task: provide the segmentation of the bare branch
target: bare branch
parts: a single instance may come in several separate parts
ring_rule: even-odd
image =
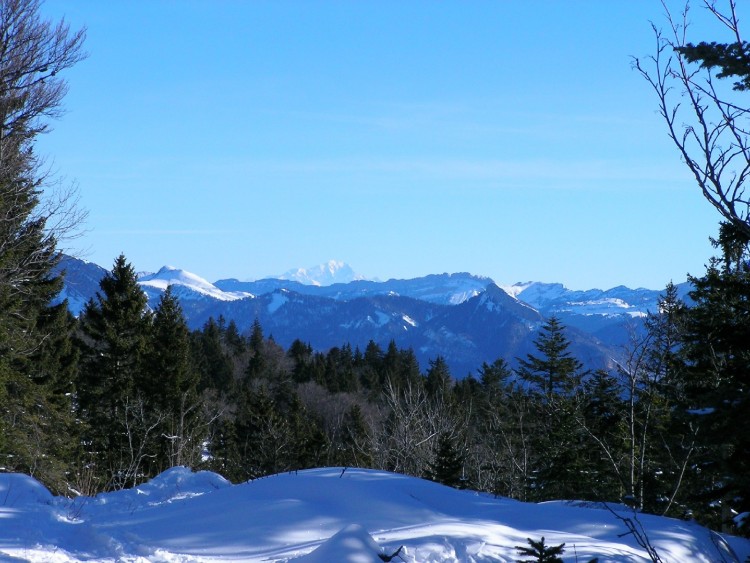
[[[683,49],[690,44],[687,39],[689,28],[689,3],[684,8],[678,21],[661,0],[668,26],[667,36],[652,23],[656,44],[655,54],[644,59],[633,58],[633,66],[647,82],[656,94],[659,112],[667,126],[668,134],[705,197],[726,221],[736,225],[750,236],[750,200],[746,195],[746,181],[750,172],[750,110],[739,103],[738,93],[719,78],[719,71],[689,62],[683,53]],[[732,41],[742,43],[735,0],[728,0],[728,9],[721,11],[713,0],[703,0],[708,12],[725,26],[733,35]]]

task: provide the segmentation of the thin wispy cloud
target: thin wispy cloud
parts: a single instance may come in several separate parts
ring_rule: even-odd
[[[573,186],[584,187],[595,183],[598,187],[603,182],[632,182],[634,188],[643,186],[644,182],[649,182],[649,189],[654,189],[653,182],[662,188],[689,180],[687,174],[677,165],[671,167],[660,164],[636,164],[603,160],[580,161],[545,159],[520,160],[443,158],[399,158],[355,158],[255,160],[244,163],[248,171],[285,174],[337,175],[366,174],[370,176],[385,175],[415,176],[446,180],[481,181],[496,188],[522,186],[541,181],[550,186],[564,188]]]
[[[101,235],[116,236],[202,236],[216,236],[237,235],[242,233],[237,230],[204,229],[119,229],[117,230],[98,230],[97,234]]]

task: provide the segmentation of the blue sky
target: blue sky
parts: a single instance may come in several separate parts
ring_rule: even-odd
[[[109,1],[46,0],[43,15],[88,28],[86,47],[90,57],[68,72],[67,114],[37,144],[59,175],[78,183],[81,205],[89,211],[85,236],[69,244],[74,253],[108,268],[122,251],[139,271],[153,271],[168,263],[212,280],[230,277],[253,279],[338,259],[370,278],[408,278],[434,273],[466,271],[490,277],[501,284],[529,281],[561,282],[573,289],[623,285],[658,289],[701,272],[713,251],[707,239],[715,234],[719,217],[700,194],[667,137],[650,88],[631,67],[631,57],[653,54],[655,42],[649,21],[665,24],[659,0],[438,2],[354,1]],[[696,40],[725,38],[696,3],[693,14]]]

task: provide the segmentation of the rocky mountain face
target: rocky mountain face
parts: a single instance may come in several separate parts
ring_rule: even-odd
[[[515,359],[534,352],[534,341],[545,318],[555,314],[567,327],[572,352],[591,369],[611,367],[619,357],[631,334],[641,328],[643,316],[656,309],[660,291],[619,287],[608,290],[571,291],[558,284],[529,283],[500,288],[490,279],[465,273],[432,275],[409,280],[391,280],[380,282],[357,279],[345,283],[317,284],[275,278],[248,282],[229,279],[211,283],[194,274],[171,267],[163,267],[158,273],[140,275],[139,280],[153,307],[168,285],[179,299],[190,327],[199,330],[210,317],[234,320],[241,332],[248,331],[255,319],[259,320],[265,332],[286,348],[297,338],[322,351],[347,343],[364,349],[371,339],[385,349],[392,339],[401,348],[412,347],[424,370],[438,354],[445,358],[454,376],[460,378],[501,357],[515,365]],[[96,294],[99,280],[106,272],[102,267],[66,256],[60,266],[66,273],[66,283],[60,299],[67,298],[71,312],[79,314],[87,300]],[[350,272],[349,268],[338,265],[338,271]]]

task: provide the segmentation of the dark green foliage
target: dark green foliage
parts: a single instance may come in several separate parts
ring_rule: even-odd
[[[451,435],[446,432],[442,432],[438,438],[432,460],[428,466],[427,477],[432,480],[445,485],[456,488],[464,488],[463,469],[464,460]]]
[[[156,429],[146,404],[146,392],[151,386],[145,367],[145,360],[151,325],[151,315],[146,308],[146,298],[137,283],[135,271],[121,254],[116,260],[112,270],[100,281],[101,293],[97,293],[97,299],[89,302],[80,320],[81,367],[78,380],[78,414],[87,424],[84,437],[89,456],[97,468],[97,474],[103,487],[114,488],[132,486],[143,474],[144,466],[151,461],[147,446]]]
[[[501,358],[496,360],[491,364],[483,363],[479,370],[480,381],[483,392],[487,402],[492,405],[497,404],[502,398],[512,373],[510,368],[504,359]]]
[[[520,563],[564,563],[560,555],[564,554],[564,543],[557,546],[546,546],[544,536],[538,541],[527,538],[530,547],[516,546],[516,549],[519,555],[530,558],[517,560]]]
[[[564,328],[560,320],[555,317],[550,317],[542,327],[540,335],[534,343],[540,355],[529,354],[526,359],[519,359],[519,376],[527,382],[531,389],[541,394],[546,401],[551,401],[556,396],[570,396],[574,394],[580,385],[583,374],[581,362],[574,358],[569,351],[570,341],[564,336]]]
[[[531,485],[530,496],[535,499],[568,498],[591,498],[592,492],[582,478],[588,470],[586,458],[590,448],[581,422],[581,388],[583,376],[582,364],[569,353],[569,342],[563,333],[564,328],[558,319],[552,317],[542,327],[542,331],[535,342],[539,355],[528,354],[526,360],[519,360],[518,376],[528,387],[534,409],[537,415],[534,421],[536,428],[530,441],[535,477]]]
[[[38,2],[2,2],[0,9],[0,35],[2,39],[0,77],[0,465],[4,470],[28,473],[42,480],[56,493],[66,490],[68,464],[75,455],[76,440],[70,404],[75,355],[70,346],[70,322],[65,305],[49,307],[62,287],[62,278],[52,273],[59,259],[57,248],[59,238],[76,228],[80,214],[61,191],[46,200],[56,205],[43,204],[45,190],[53,193],[57,186],[33,151],[37,136],[48,129],[48,119],[59,115],[66,87],[62,74],[82,58],[83,32],[71,33],[68,27],[41,19]]]
[[[685,388],[686,366],[680,354],[683,343],[686,314],[685,306],[677,296],[676,287],[670,283],[659,301],[658,312],[650,313],[645,322],[648,333],[648,343],[643,364],[645,375],[636,391],[638,396],[637,419],[645,437],[641,444],[642,453],[645,457],[641,476],[643,492],[640,496],[640,508],[653,512],[681,516],[684,511],[681,501],[685,499],[688,466],[694,466],[696,428],[686,415]]]
[[[221,421],[219,430],[212,441],[211,450],[214,460],[211,466],[233,481],[242,481],[280,472],[317,466],[323,462],[323,452],[328,448],[328,441],[314,420],[310,417],[294,392],[284,387],[272,391],[265,384],[245,388],[239,398],[234,415]]]
[[[210,389],[214,390],[220,395],[232,394],[236,392],[232,356],[223,343],[224,334],[214,319],[210,317],[201,331],[193,335],[192,342],[192,349],[193,361],[200,373],[200,379],[199,390]]]
[[[715,75],[719,78],[738,77],[738,81],[734,83],[734,90],[743,91],[750,89],[750,43],[742,41],[725,44],[714,42],[701,42],[697,44],[689,43],[683,46],[679,46],[674,49],[682,54],[688,62],[699,63],[701,67],[708,69],[719,67],[719,72]]]
[[[234,320],[231,320],[226,326],[223,336],[224,342],[231,356],[239,356],[244,352],[246,344],[246,340],[242,337]]]
[[[190,346],[190,334],[181,307],[168,287],[160,300],[154,313],[150,339],[145,359],[144,369],[147,375],[142,387],[149,410],[153,412],[157,426],[154,433],[155,441],[150,464],[158,471],[177,465],[195,466],[200,461],[200,449],[206,433],[201,401],[198,394],[200,376],[192,361]]]
[[[722,250],[722,256],[712,260],[703,278],[691,278],[695,288],[690,297],[696,302],[687,315],[683,352],[688,364],[685,389],[688,423],[699,428],[698,439],[699,489],[693,492],[703,501],[702,506],[721,504],[724,515],[716,515],[716,520],[725,521],[731,509],[741,513],[750,510],[750,418],[747,414],[750,410],[750,276],[748,239],[743,232],[725,223],[714,245]]]
[[[235,431],[237,442],[237,469],[232,477],[244,480],[266,475],[284,469],[279,454],[288,446],[289,432],[284,418],[276,408],[274,401],[265,386],[255,390],[248,390],[243,393],[235,422]]]
[[[354,404],[343,415],[339,441],[333,445],[335,452],[331,463],[338,466],[370,468],[374,467],[373,444],[370,425],[367,421],[359,404]]]
[[[379,363],[380,367],[380,375],[379,380],[381,386],[387,381],[398,388],[403,388],[409,385],[414,385],[419,383],[422,378],[419,365],[413,350],[409,349],[399,349],[393,339],[389,343],[387,350],[381,361],[376,362],[372,367],[376,370]],[[371,360],[371,355],[366,352],[364,360],[367,362]]]
[[[249,360],[247,369],[245,374],[247,378],[252,379],[267,377],[268,359],[266,355],[265,340],[260,323],[257,318],[253,323],[249,340],[249,350],[251,355]]]
[[[586,428],[587,442],[590,446],[585,453],[586,468],[581,477],[581,485],[588,489],[587,499],[618,501],[624,495],[625,487],[623,480],[623,460],[627,455],[626,405],[622,397],[622,388],[619,381],[611,374],[603,370],[596,370],[584,384],[583,402],[581,406],[582,421]]]
[[[435,399],[441,399],[449,397],[449,393],[451,388],[451,374],[446,362],[442,356],[438,356],[435,360],[430,360],[429,367],[425,380],[425,387],[428,397]]]
[[[483,364],[479,371],[480,382],[475,382],[474,378],[468,378],[456,386],[458,405],[470,410],[471,418],[468,425],[469,445],[466,467],[470,482],[483,490],[488,490],[495,494],[526,500],[531,489],[532,466],[530,437],[537,426],[535,419],[537,414],[527,390],[513,381],[512,373],[504,360],[499,359],[491,364]],[[470,395],[466,393],[467,387],[473,391]]]
[[[291,438],[290,448],[285,464],[287,470],[313,468],[326,464],[326,455],[330,449],[330,439],[323,430],[319,422],[304,406],[295,392],[286,397],[289,402],[281,409],[289,423]],[[357,434],[358,429],[352,428],[352,436],[361,441],[362,445],[366,448],[369,443],[364,435]],[[277,405],[282,403],[277,393]]]
[[[47,308],[38,313],[36,330],[47,335],[30,353],[16,357],[11,353],[0,361],[0,382],[5,383],[0,391],[3,408],[0,438],[0,452],[6,469],[30,474],[45,483],[50,490],[59,493],[66,493],[70,482],[68,474],[69,466],[78,456],[77,426],[73,415],[71,402],[76,356],[71,344],[72,321],[64,305]]]
[[[325,367],[322,378],[323,379],[318,382],[331,392],[356,392],[359,386],[359,382],[355,372],[354,360],[350,345],[345,345],[341,348],[335,347],[329,350],[325,359]]]
[[[78,353],[73,344],[74,320],[67,309],[67,302],[59,305],[46,308],[39,317],[37,327],[46,336],[25,364],[24,371],[28,374],[30,387],[34,389],[32,402],[26,405],[26,413],[32,415],[22,426],[26,432],[35,434],[38,447],[29,471],[49,488],[61,494],[66,493],[70,482],[69,472],[71,464],[80,457],[79,425],[75,419],[72,400],[75,390],[75,376],[77,369]]]
[[[309,367],[313,360],[313,350],[310,344],[306,344],[299,340],[294,340],[286,354],[292,362],[292,375],[295,382],[302,383],[311,380]]]
[[[0,403],[3,407],[0,413],[0,456],[3,466],[13,470],[29,472],[51,479],[38,465],[48,466],[60,462],[56,456],[48,460],[53,453],[47,450],[49,438],[58,443],[64,436],[54,438],[50,434],[59,417],[67,414],[55,394],[53,379],[64,378],[65,365],[57,365],[47,339],[59,340],[63,347],[69,334],[64,307],[50,308],[50,303],[62,288],[62,278],[53,276],[52,269],[59,260],[56,237],[48,230],[46,217],[39,210],[43,182],[36,174],[36,159],[29,145],[20,139],[12,140],[13,132],[7,130],[7,115],[2,110],[11,94],[3,90],[13,80],[6,74],[12,62],[4,59],[0,79],[0,113],[2,132],[0,136],[0,257]],[[59,486],[59,471],[54,469],[55,476],[52,488]],[[4,41],[14,42],[12,30]],[[46,361],[46,366],[36,366],[40,361]],[[6,23],[3,18],[0,22],[4,29]]]

